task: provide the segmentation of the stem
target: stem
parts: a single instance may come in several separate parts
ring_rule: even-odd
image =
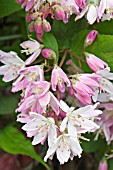
[[[68,52],[67,49],[64,53],[64,54],[61,61],[59,65],[59,67],[63,67],[62,66],[66,58]]]

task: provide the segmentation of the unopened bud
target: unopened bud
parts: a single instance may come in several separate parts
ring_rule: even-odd
[[[33,21],[28,25],[28,29],[30,32],[34,32],[35,28],[34,30],[34,21]]]
[[[106,161],[102,162],[100,162],[99,165],[98,170],[108,170],[108,165]]]
[[[38,12],[34,12],[34,14],[33,12],[31,16],[32,20],[36,20],[38,17],[39,13]]]
[[[44,19],[43,22],[43,30],[47,32],[49,32],[51,30],[51,26],[49,22],[48,21]]]
[[[63,20],[65,18],[65,14],[63,9],[58,5],[56,5],[54,6],[54,10],[55,18],[58,20]]]
[[[85,48],[86,47],[90,45],[94,42],[95,39],[98,34],[99,33],[95,30],[93,30],[90,32],[89,33],[86,38],[84,44]]]
[[[46,48],[42,50],[42,56],[47,59],[55,59],[56,58],[56,54],[55,53],[52,49]]]
[[[42,33],[42,29],[43,31],[42,26],[42,20],[39,16],[38,18],[35,22],[34,26],[36,31],[36,33]]]

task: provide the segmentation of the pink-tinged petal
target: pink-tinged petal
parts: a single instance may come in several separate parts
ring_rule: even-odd
[[[16,92],[21,90],[25,88],[30,84],[26,78],[24,79],[16,84],[16,85],[12,87],[12,92]]]
[[[50,104],[52,108],[55,112],[58,116],[59,114],[59,110],[60,104],[57,98],[50,92],[49,91],[50,97]]]
[[[107,0],[101,0],[100,3],[98,10],[98,14],[99,20],[100,20],[106,8],[107,4]]]
[[[9,82],[17,78],[18,74],[10,69],[4,76],[3,79],[4,82]]]
[[[111,8],[113,8],[113,1],[111,0],[107,0],[109,5],[110,5]]]
[[[26,11],[29,11],[34,5],[34,0],[29,0],[31,1],[28,0],[26,7]]]
[[[58,73],[59,75],[67,85],[68,88],[71,84],[67,76],[59,66],[58,69]]]
[[[63,81],[60,83],[58,83],[58,87],[61,92],[64,93],[65,91],[65,85]]]
[[[109,145],[110,141],[110,130],[107,126],[106,128],[106,123],[104,126],[103,124],[103,129],[106,140],[108,143]]]
[[[75,95],[78,100],[83,104],[85,105],[89,105],[93,102],[91,102],[91,98],[90,95],[85,96],[87,95],[83,96],[79,94],[77,92]]]
[[[58,73],[56,68],[55,67],[52,71],[51,79],[52,89],[54,91],[56,91],[56,86],[58,82]]]
[[[26,65],[29,65],[40,55],[41,51],[40,49],[33,54],[25,61]]]
[[[47,93],[45,95],[39,98],[39,102],[42,108],[43,107],[44,107],[48,105],[50,101],[50,95],[51,94]]]
[[[6,65],[2,66],[0,68],[0,75],[4,75],[10,70],[10,66]]]

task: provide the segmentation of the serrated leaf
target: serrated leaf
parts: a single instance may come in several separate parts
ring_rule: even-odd
[[[58,44],[56,39],[53,34],[49,32],[50,33],[45,32],[42,37],[43,43],[45,48],[49,48],[53,50],[56,54],[57,58],[57,62],[58,60],[58,54],[59,56],[58,48]]]
[[[0,146],[3,150],[12,154],[22,154],[27,155],[33,158],[38,161],[42,164],[49,170],[49,167],[47,165],[42,159],[39,155],[37,155],[34,149],[34,148],[29,140],[24,137],[24,135],[15,128],[11,126],[7,126],[7,127],[0,131]]]
[[[20,10],[21,10],[21,9],[20,5],[16,3],[16,0],[0,0],[0,18],[6,16],[10,15],[11,14]]]

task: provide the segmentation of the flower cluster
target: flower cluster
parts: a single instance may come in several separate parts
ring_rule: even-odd
[[[19,112],[17,119],[18,122],[24,123],[22,129],[26,132],[28,137],[33,137],[32,145],[36,145],[40,143],[43,145],[47,139],[48,145],[48,149],[44,159],[46,161],[53,158],[55,151],[60,164],[63,164],[70,159],[72,160],[75,156],[81,157],[82,152],[82,148],[80,144],[80,140],[89,140],[84,137],[85,133],[97,132],[97,138],[100,131],[104,133],[108,145],[113,139],[113,120],[112,116],[113,108],[113,73],[110,72],[110,68],[107,63],[94,55],[87,52],[83,52],[86,57],[86,62],[93,72],[94,73],[71,73],[67,74],[62,68],[66,55],[69,51],[64,52],[64,56],[61,60],[60,65],[57,61],[55,51],[49,48],[45,48],[43,44],[41,44],[41,38],[45,30],[47,32],[51,31],[51,26],[47,19],[48,15],[53,19],[61,20],[65,23],[67,22],[71,14],[76,14],[75,21],[85,15],[89,24],[93,24],[97,19],[98,23],[101,20],[110,20],[113,16],[113,2],[110,0],[93,0],[89,1],[81,0],[38,0],[17,0],[17,3],[22,4],[22,8],[29,12],[27,16],[27,21],[30,22],[29,27],[29,31],[36,31],[38,41],[31,39],[20,44],[22,48],[21,52],[26,54],[28,57],[24,62],[16,53],[12,51],[8,53],[0,51],[0,62],[3,64],[0,68],[0,75],[3,75],[3,81],[8,82],[13,81],[11,90],[13,93],[21,91],[20,100],[16,112]],[[84,47],[91,45],[98,35],[98,31],[92,30],[87,36],[84,43]],[[76,103],[77,107],[68,106],[66,96],[70,96],[78,101]],[[68,64],[74,65],[70,59],[67,63]],[[104,112],[100,111],[104,108]]]
[[[95,21],[100,22],[100,21],[109,20],[113,18],[113,1],[111,0],[15,0],[18,2],[16,3],[22,4],[22,8],[26,7],[25,8],[25,10],[28,11],[27,20],[29,22],[29,31],[34,32],[32,31],[36,31],[37,37],[40,42],[41,40],[41,38],[44,32],[49,32],[51,29],[51,25],[48,20],[48,16],[51,16],[52,19],[62,20],[64,23],[68,22],[69,19],[72,14],[76,14],[77,15],[75,19],[75,21],[76,21],[84,16],[86,16],[86,20],[87,19],[89,24],[92,25]]]

